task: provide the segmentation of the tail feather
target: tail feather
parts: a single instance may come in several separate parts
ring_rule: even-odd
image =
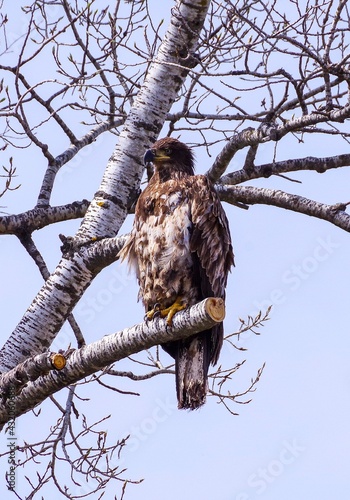
[[[174,358],[175,362],[176,380],[176,389],[179,409],[197,409],[205,403],[208,389],[208,371],[210,363],[214,365],[217,363],[223,340],[223,325],[221,323],[208,330],[200,333],[188,339],[162,344],[163,349]]]
[[[189,409],[194,410],[205,404],[208,387],[207,377],[208,379],[208,370],[210,362],[210,345],[211,331],[205,331],[200,334],[195,336],[184,342],[178,342],[178,349],[175,357],[176,365],[176,386],[178,402],[179,409]]]

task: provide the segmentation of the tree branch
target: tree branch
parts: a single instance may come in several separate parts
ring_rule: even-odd
[[[329,170],[346,166],[350,166],[350,154],[342,154],[340,155],[321,158],[313,157],[309,157],[293,159],[270,163],[257,166],[252,165],[247,169],[244,168],[238,171],[230,173],[220,178],[218,183],[224,185],[233,185],[240,184],[249,180],[259,178],[266,178],[272,175],[278,175],[282,173],[304,170],[308,170],[315,171],[319,173],[323,173]]]
[[[95,276],[105,267],[117,260],[117,254],[125,242],[126,236],[104,239],[94,242],[90,242],[84,246],[75,246],[73,238],[66,238],[62,236],[63,244],[61,248],[64,253],[63,257],[55,271],[46,281],[12,334],[10,336],[0,352],[0,373],[11,369],[29,356],[34,355],[48,349],[59,330],[72,311],[73,307],[88,287]],[[40,308],[41,304],[46,304],[46,308]]]
[[[80,251],[73,251],[61,260],[55,271],[46,282],[1,351],[1,370],[11,369],[29,355],[33,355],[49,347],[68,315],[100,269],[91,260],[88,246],[95,241],[107,237],[114,237],[118,232],[139,191],[139,187],[143,171],[142,155],[159,133],[168,113],[193,63],[192,52],[196,48],[209,6],[209,0],[195,0],[190,3],[178,1],[172,9],[171,21],[157,55],[150,67],[144,83],[137,96],[126,120],[119,138],[119,142],[108,163],[101,185],[90,205],[82,223],[74,239],[73,248],[81,247]],[[182,66],[168,67],[170,61]]]
[[[17,236],[24,247],[37,265],[42,276],[45,282],[49,277],[50,273],[44,260],[42,256],[34,242],[30,233],[25,232]],[[78,324],[73,315],[74,314],[69,314],[67,319],[73,331],[77,341],[77,346],[81,347],[85,344],[85,340],[81,330]]]
[[[170,374],[174,375],[175,373],[175,369],[167,368],[160,368],[156,370],[142,375],[137,375],[130,371],[120,371],[112,369],[108,369],[105,373],[115,376],[120,377],[125,377],[130,379],[134,381],[146,380],[162,374]]]
[[[210,180],[214,183],[222,176],[232,159],[237,152],[245,147],[260,144],[271,141],[278,141],[290,132],[302,130],[306,127],[315,125],[319,123],[330,122],[342,122],[350,116],[350,105],[348,104],[342,108],[325,113],[313,113],[289,120],[282,125],[277,126],[273,123],[267,123],[261,126],[257,129],[250,127],[238,133],[231,138],[216,158],[213,164],[207,173]]]
[[[53,207],[49,206],[45,207],[36,207],[23,213],[0,217],[0,234],[20,234],[24,232],[31,233],[34,231],[55,223],[84,217],[85,214],[90,202],[86,199],[81,201],[77,201],[67,205]]]
[[[48,375],[40,377],[35,381],[28,384],[16,398],[14,405],[11,399],[11,411],[15,410],[15,415],[18,416],[30,410],[50,395],[67,386],[77,382],[110,364],[155,345],[186,338],[194,334],[207,329],[223,321],[225,313],[224,301],[219,298],[208,298],[203,301],[182,312],[177,313],[174,317],[172,326],[168,327],[165,319],[157,318],[149,322],[144,322],[105,337],[97,341],[72,352],[63,370],[50,372]],[[0,425],[4,425],[9,420],[9,405],[0,403]]]
[[[0,391],[2,402],[4,403],[15,394],[19,394],[28,381],[34,381],[41,376],[45,376],[50,370],[62,370],[66,364],[66,358],[64,354],[60,353],[46,352],[29,358],[15,367],[15,368],[0,376]]]
[[[103,133],[119,126],[124,123],[124,118],[117,121],[108,121],[99,124],[84,135],[83,137],[72,144],[62,153],[55,158],[48,166],[44,176],[37,203],[38,206],[47,206],[49,203],[55,179],[58,172],[63,165],[67,163],[81,150],[88,145],[92,143]]]
[[[328,205],[296,195],[287,193],[280,190],[275,190],[264,188],[257,188],[249,186],[245,187],[241,186],[218,186],[217,189],[221,200],[230,203],[262,204],[271,205],[300,213],[328,221],[346,231],[350,233],[350,215],[345,212],[346,207],[349,203],[341,203],[334,205]]]

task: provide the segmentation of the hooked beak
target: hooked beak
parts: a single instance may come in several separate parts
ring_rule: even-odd
[[[143,159],[144,163],[144,165],[148,165],[146,164],[151,163],[154,161],[155,156],[154,152],[150,149],[151,150],[147,150],[145,154]]]
[[[169,155],[165,153],[165,151],[161,149],[149,149],[151,150],[147,150],[144,156],[144,164],[146,165],[149,163],[158,163],[166,161],[171,159]]]

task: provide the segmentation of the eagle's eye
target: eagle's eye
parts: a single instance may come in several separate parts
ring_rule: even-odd
[[[165,152],[167,156],[170,156],[172,152],[173,151],[169,148],[165,149]]]

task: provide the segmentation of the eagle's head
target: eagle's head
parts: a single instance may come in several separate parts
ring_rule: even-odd
[[[186,173],[190,175],[194,175],[194,157],[192,152],[188,146],[174,138],[167,137],[159,140],[154,143],[151,149],[146,152],[144,156],[144,162],[146,166],[149,163],[153,163],[156,171],[157,171],[161,174],[168,170],[170,176],[177,171]]]

